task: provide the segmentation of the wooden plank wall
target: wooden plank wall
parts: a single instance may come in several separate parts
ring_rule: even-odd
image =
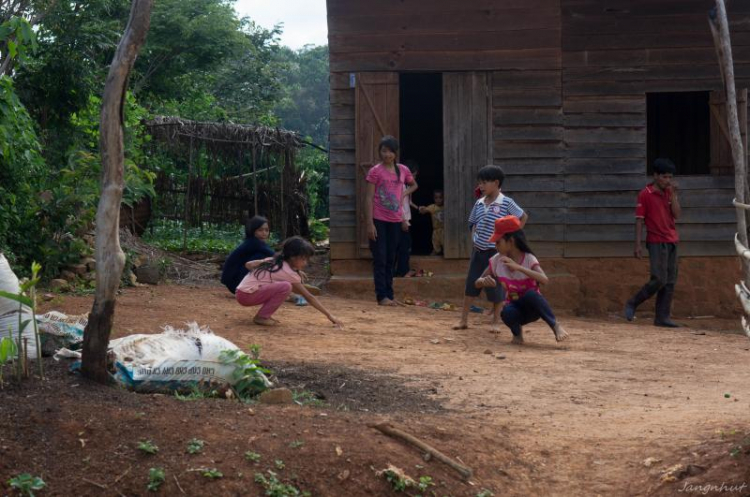
[[[526,108],[531,116],[538,110],[537,119],[543,119],[544,112],[550,110],[551,101],[529,102],[546,92],[541,86],[552,77],[559,81],[561,21],[559,0],[526,0],[519,6],[517,2],[490,0],[467,0],[463,2],[452,0],[381,0],[377,2],[354,0],[327,0],[331,78],[331,177],[330,194],[332,259],[356,258],[356,217],[354,136],[355,132],[354,90],[349,87],[349,73],[364,71],[504,71],[493,74],[493,94],[507,105],[508,113],[501,113],[502,107],[495,109],[495,120],[509,119],[507,134],[496,140],[496,145],[506,144],[518,148],[530,141],[523,138],[524,129],[520,121]],[[528,79],[522,70],[531,70],[538,75],[529,85],[539,91],[524,97],[522,86],[516,91],[509,87],[498,89],[498,85],[514,85],[514,78]],[[559,108],[559,83],[556,100]],[[531,139],[530,143],[540,144],[539,140]]]
[[[646,92],[663,92],[713,90],[721,88],[718,66],[706,15],[714,2],[708,0],[562,0],[563,101],[565,156],[564,162],[565,188],[568,210],[565,221],[565,257],[629,255],[632,249],[634,199],[646,181]],[[734,228],[734,211],[731,206],[733,177],[697,176],[679,179],[684,210],[679,229],[683,242],[683,253],[731,253],[731,239]],[[750,85],[750,2],[731,2],[729,6],[738,86]]]

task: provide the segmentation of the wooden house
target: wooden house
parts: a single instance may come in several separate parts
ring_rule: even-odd
[[[600,259],[632,257],[635,196],[649,180],[649,165],[655,157],[670,157],[677,165],[684,214],[679,222],[683,268],[698,275],[709,269],[734,275],[737,263],[731,258],[735,219],[733,207],[733,170],[724,122],[720,72],[707,19],[713,0],[327,0],[330,56],[331,267],[334,279],[363,274],[370,257],[363,222],[364,175],[377,160],[376,145],[383,134],[392,134],[401,140],[400,161],[412,160],[420,163],[418,204],[430,203],[432,189],[445,190],[445,259],[421,262],[458,273],[457,264],[468,257],[471,249],[466,220],[472,204],[476,170],[487,164],[500,164],[508,175],[502,189],[530,214],[526,232],[538,255],[557,265],[561,275],[582,279]],[[747,88],[750,84],[750,0],[727,1],[743,132],[747,129]],[[622,266],[622,273],[633,272],[635,280],[612,274],[613,279],[627,281],[625,295],[646,276],[645,269],[628,262],[612,260],[602,268]],[[429,219],[419,215],[415,221],[415,254],[429,253]],[[728,300],[720,305],[731,306],[731,283],[726,281]]]

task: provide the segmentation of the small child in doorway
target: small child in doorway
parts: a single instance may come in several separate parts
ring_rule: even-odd
[[[488,269],[475,283],[476,288],[496,288],[499,284],[505,289],[506,299],[501,314],[503,322],[510,328],[513,335],[512,343],[523,344],[524,340],[522,327],[527,324],[542,319],[553,331],[557,342],[567,339],[568,334],[556,320],[555,316],[547,301],[540,293],[539,285],[548,283],[548,279],[530,248],[521,227],[521,222],[514,216],[506,216],[495,221],[494,233],[488,242],[495,243],[498,254],[492,257]]]
[[[435,190],[433,193],[433,199],[434,203],[425,207],[421,205],[418,209],[421,214],[430,214],[432,223],[432,239],[433,251],[432,255],[443,255],[444,217],[444,194],[442,190]]]
[[[510,198],[502,194],[501,189],[505,176],[501,167],[496,165],[489,165],[480,169],[477,175],[481,197],[476,201],[469,218],[469,224],[471,228],[473,248],[466,280],[463,307],[459,323],[452,328],[456,330],[468,328],[468,315],[474,299],[480,295],[481,289],[475,286],[476,281],[488,267],[490,258],[497,253],[495,245],[488,241],[493,233],[495,220],[510,215],[517,216],[523,228],[529,216]],[[493,287],[484,287],[487,298],[493,305],[492,331],[499,331],[500,311],[503,298],[501,289]]]
[[[323,314],[337,327],[341,327],[342,323],[331,314],[307,289],[303,284],[300,273],[307,265],[315,251],[312,245],[301,237],[291,237],[283,242],[282,249],[275,257],[246,263],[246,268],[250,271],[236,288],[236,299],[242,306],[261,306],[253,320],[255,324],[263,326],[275,326],[279,322],[271,317],[287,298],[293,290],[304,297],[311,305]]]

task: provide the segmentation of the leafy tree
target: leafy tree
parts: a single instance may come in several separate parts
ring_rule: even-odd
[[[284,128],[298,131],[304,136],[309,136],[314,143],[324,146],[328,145],[329,121],[329,77],[328,46],[307,46],[295,52],[288,48],[283,48],[279,56],[288,62],[288,70],[282,74],[283,97],[275,108],[275,112],[278,116]]]

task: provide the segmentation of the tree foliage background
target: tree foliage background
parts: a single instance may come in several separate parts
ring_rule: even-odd
[[[90,229],[98,196],[99,171],[98,142],[99,99],[109,63],[128,18],[129,0],[0,0],[0,250],[20,267],[27,267],[32,259],[43,261],[46,277],[56,276],[60,268],[76,260],[86,248],[80,238]],[[328,52],[326,46],[292,50],[279,44],[280,27],[267,29],[235,13],[233,0],[161,0],[155,4],[149,36],[132,75],[126,105],[126,202],[133,202],[145,195],[154,195],[153,180],[158,171],[184,175],[182,164],[155,152],[140,121],[159,114],[199,120],[213,120],[278,126],[300,132],[310,142],[327,148],[328,126]],[[297,161],[308,177],[309,198],[314,217],[327,217],[328,164],[325,152],[305,147]]]

